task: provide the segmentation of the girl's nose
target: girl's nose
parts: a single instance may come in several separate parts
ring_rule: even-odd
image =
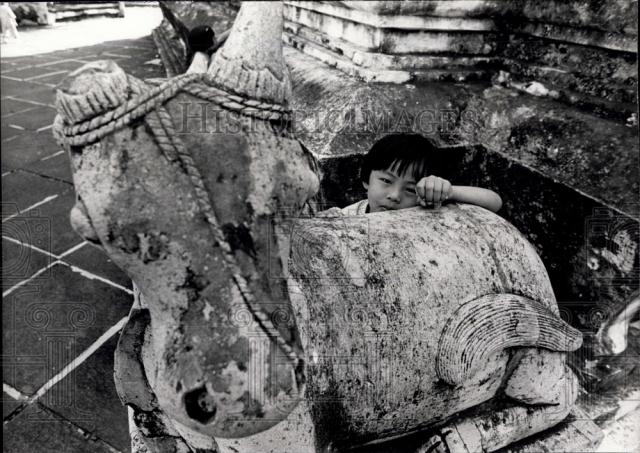
[[[400,199],[400,191],[397,189],[390,189],[387,193],[387,199],[392,200],[390,201],[398,202]]]

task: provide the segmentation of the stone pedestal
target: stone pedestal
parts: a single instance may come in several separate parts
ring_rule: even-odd
[[[514,2],[485,1],[461,2],[439,0],[419,2],[356,2],[286,1],[284,42],[350,75],[368,81],[401,83],[425,81],[470,81],[490,78],[500,70],[508,71],[519,83],[535,82],[542,83],[552,96],[573,104],[597,105],[604,110],[629,116],[633,113],[637,86],[637,2],[627,1],[597,5],[585,0],[535,2],[526,0]]]

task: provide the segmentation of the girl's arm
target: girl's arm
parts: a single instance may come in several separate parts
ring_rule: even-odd
[[[477,205],[489,210],[496,213],[502,206],[502,201],[500,196],[495,192],[491,190],[472,186],[452,186],[451,192],[448,201],[452,201]]]
[[[425,207],[433,207],[438,208],[444,201],[449,201],[473,204],[495,212],[499,210],[502,205],[502,201],[499,195],[491,190],[477,187],[467,186],[454,186],[447,180],[433,175],[420,179],[416,186],[416,193],[418,197],[419,204]]]

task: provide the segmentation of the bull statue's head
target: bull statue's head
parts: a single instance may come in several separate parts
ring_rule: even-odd
[[[70,215],[73,228],[88,241],[100,246],[135,283],[150,313],[150,339],[142,357],[150,386],[162,411],[186,426],[208,436],[237,437],[262,431],[286,417],[299,401],[305,381],[298,330],[291,313],[287,286],[282,284],[284,248],[274,231],[283,212],[296,212],[319,189],[313,159],[291,135],[289,116],[290,79],[281,54],[282,4],[256,2],[243,4],[225,45],[215,54],[206,73],[186,74],[160,82],[146,82],[127,75],[112,60],[89,63],[71,74],[57,93],[57,116],[53,133],[70,153],[77,202]]]

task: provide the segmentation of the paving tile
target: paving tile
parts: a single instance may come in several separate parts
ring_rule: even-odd
[[[21,171],[17,170],[2,178],[2,210],[3,216],[8,215],[12,215],[18,211],[23,212],[31,206],[45,199],[46,197],[71,191],[73,187],[66,183]]]
[[[52,135],[50,130],[38,133],[27,132],[8,142],[2,143],[2,162],[6,165],[12,168],[22,168],[41,159],[51,155],[60,150],[60,146],[56,142]]]
[[[50,256],[40,252],[24,245],[17,244],[3,237],[2,244],[2,285],[3,291],[32,276],[38,271],[51,264],[55,260]],[[46,251],[50,248],[50,239],[46,233],[42,234],[36,231],[29,231],[24,229],[17,232],[16,236],[32,236],[28,238],[24,237],[23,243],[36,243],[39,248]],[[3,223],[3,236],[5,236],[5,226]]]
[[[30,83],[31,85],[36,86],[41,90],[39,91],[35,89],[33,91],[26,94],[22,94],[16,97],[22,98],[49,105],[54,105],[55,99],[55,93],[52,87],[35,83]]]
[[[16,69],[5,73],[3,75],[23,80],[33,77],[50,73],[54,71],[48,68],[48,66],[27,66],[29,67]]]
[[[32,80],[34,83],[50,85],[52,89],[58,85],[66,78],[70,71],[66,71],[61,73],[54,73],[47,76],[39,77],[38,79]]]
[[[24,404],[20,401],[16,400],[4,392],[2,398],[3,414],[3,420],[8,416],[22,404]]]
[[[110,328],[128,314],[132,301],[132,296],[100,281],[90,279],[62,264],[54,264],[47,277],[36,284],[18,288],[3,299],[3,329],[3,381],[24,394],[32,394],[58,373],[79,354],[85,350]]]
[[[127,409],[120,401],[115,388],[113,373],[114,369],[114,353],[118,338],[117,334],[100,348],[83,363],[54,387],[44,397],[42,403],[86,430],[95,434],[117,448],[123,451],[128,451],[130,447],[130,439],[128,431]]]
[[[4,178],[4,176],[6,176],[16,169],[16,168],[1,160],[0,161],[0,171]]]
[[[58,61],[48,62],[35,66],[9,71],[4,74],[14,78],[26,79],[36,77],[40,80],[39,76],[56,72],[63,70],[68,72],[80,67],[84,63],[77,61],[68,61],[68,59],[62,59]]]
[[[38,108],[34,104],[18,100],[10,99],[3,99],[0,103],[1,111],[1,115],[3,120],[8,119],[12,115],[16,113],[22,112],[36,108]]]
[[[86,245],[63,258],[64,261],[115,283],[126,288],[132,289],[131,279],[125,273],[110,260],[104,251],[90,244]]]
[[[100,55],[105,52],[112,50],[117,50],[117,47],[107,47],[99,45],[97,46],[91,46],[78,48],[68,49],[60,53],[61,56],[68,59],[76,59],[85,60],[89,59],[91,61],[102,59]]]
[[[57,151],[32,163],[27,164],[23,168],[24,170],[38,174],[66,181],[72,184],[71,164],[67,153]]]
[[[54,54],[50,53],[41,54],[31,55],[19,57],[3,58],[1,63],[4,65],[9,65],[14,68],[21,68],[28,67],[58,60],[60,58]]]
[[[3,453],[29,453],[33,452],[44,453],[113,453],[114,449],[107,443],[66,420],[40,404],[33,404],[27,408],[14,419],[3,425]]]
[[[37,228],[43,224],[43,219],[48,219],[51,228],[47,232],[50,236],[50,251],[55,255],[59,255],[84,241],[72,228],[69,219],[69,214],[75,203],[75,193],[72,189],[61,194],[56,198],[36,208],[32,211],[27,211],[16,217],[5,222],[3,226],[20,231],[19,228],[24,229],[23,225],[27,225],[30,230]],[[6,235],[19,239],[11,234]],[[8,233],[13,233],[12,229]]]
[[[0,126],[0,135],[2,142],[2,148],[5,148],[5,143],[9,143],[9,140],[15,139],[23,135],[27,131],[21,130],[11,126],[13,123],[10,121],[5,122],[4,120]]]
[[[40,99],[49,99],[45,104],[52,104],[53,94],[50,87],[45,86],[30,82],[24,81],[13,80],[3,76],[0,79],[0,91],[5,95],[9,95],[14,98],[33,100],[41,102]]]
[[[2,59],[0,62],[0,74],[4,74],[8,73],[8,71],[14,70],[19,67],[19,62],[15,61],[9,61],[9,59]]]
[[[116,53],[120,55],[125,55],[138,60],[148,57],[153,57],[159,54],[155,48],[144,49],[129,47],[130,48],[124,47],[120,47]]]
[[[47,107],[43,106],[39,107],[26,112],[18,113],[2,119],[2,124],[12,124],[20,126],[27,131],[35,132],[38,129],[52,124],[56,114],[56,110],[51,107]]]

